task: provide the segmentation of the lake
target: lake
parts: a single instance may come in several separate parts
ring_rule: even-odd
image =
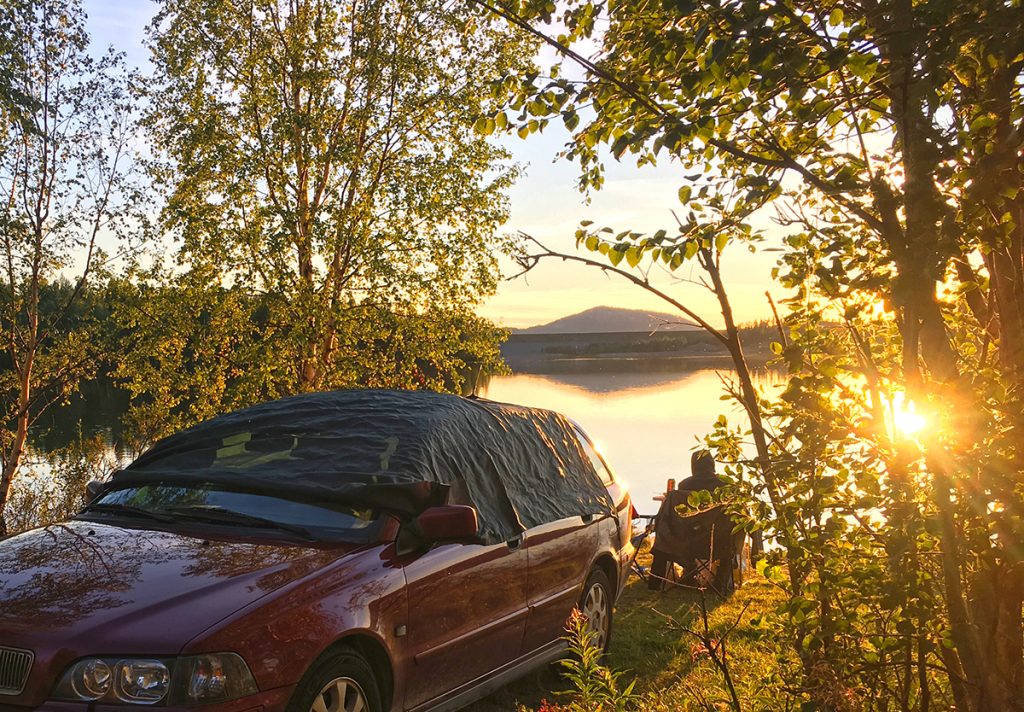
[[[490,399],[556,410],[577,421],[595,442],[620,479],[629,485],[637,511],[654,514],[657,508],[652,496],[664,491],[667,478],[680,479],[689,475],[690,453],[720,414],[726,414],[731,422],[746,424],[745,416],[733,402],[720,400],[723,390],[720,376],[734,376],[732,369],[708,367],[664,372],[611,367],[602,369],[590,361],[573,373],[570,368],[556,374],[518,374],[492,377],[477,393]],[[781,374],[768,370],[755,371],[755,381],[759,388],[771,388],[781,383]]]

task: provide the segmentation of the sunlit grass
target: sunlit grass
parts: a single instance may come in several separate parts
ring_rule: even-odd
[[[716,708],[728,698],[720,675],[694,637],[678,628],[699,626],[699,594],[681,589],[660,592],[648,590],[645,582],[632,576],[617,605],[612,647],[607,664],[613,669],[623,672],[623,684],[636,679],[636,691],[648,698],[643,708],[652,712],[677,712],[706,709],[706,703]],[[782,698],[778,671],[778,654],[786,655],[782,642],[765,632],[757,622],[781,600],[781,593],[763,578],[755,575],[728,599],[708,596],[709,620],[712,631],[724,631],[741,619],[727,638],[728,657],[739,696],[753,709],[767,709],[763,701]],[[520,704],[536,710],[542,699],[555,700],[566,685],[552,669],[545,669],[509,686],[468,708],[468,712],[508,712]]]

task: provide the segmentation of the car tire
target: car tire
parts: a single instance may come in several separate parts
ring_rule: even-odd
[[[383,712],[381,692],[372,668],[362,655],[349,647],[340,647],[324,655],[311,666],[297,687],[288,706],[288,712]]]
[[[594,643],[601,649],[602,655],[607,654],[611,642],[613,613],[612,598],[612,588],[609,578],[602,569],[595,567],[590,573],[583,588],[578,608],[587,617],[589,629],[597,635]]]

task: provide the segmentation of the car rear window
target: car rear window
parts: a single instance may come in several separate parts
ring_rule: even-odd
[[[577,428],[574,427],[574,431],[584,452],[591,462],[602,482],[606,487],[614,484],[615,480],[614,475],[585,434]]]

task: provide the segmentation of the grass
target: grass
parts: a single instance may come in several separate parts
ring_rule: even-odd
[[[661,712],[729,709],[729,696],[721,675],[696,637],[686,632],[684,628],[702,631],[700,593],[679,588],[663,592],[649,591],[645,582],[633,575],[616,605],[612,646],[607,663],[612,669],[624,672],[623,683],[636,679],[636,691],[645,697],[644,709]],[[727,638],[726,649],[732,677],[744,710],[784,708],[778,660],[781,643],[759,624],[760,618],[772,610],[781,598],[780,592],[763,578],[754,575],[727,600],[709,594],[706,600],[711,637],[715,639],[735,624]],[[531,709],[539,708],[542,699],[555,700],[566,685],[554,669],[544,669],[498,691],[468,708],[466,712],[509,712],[521,704]]]

